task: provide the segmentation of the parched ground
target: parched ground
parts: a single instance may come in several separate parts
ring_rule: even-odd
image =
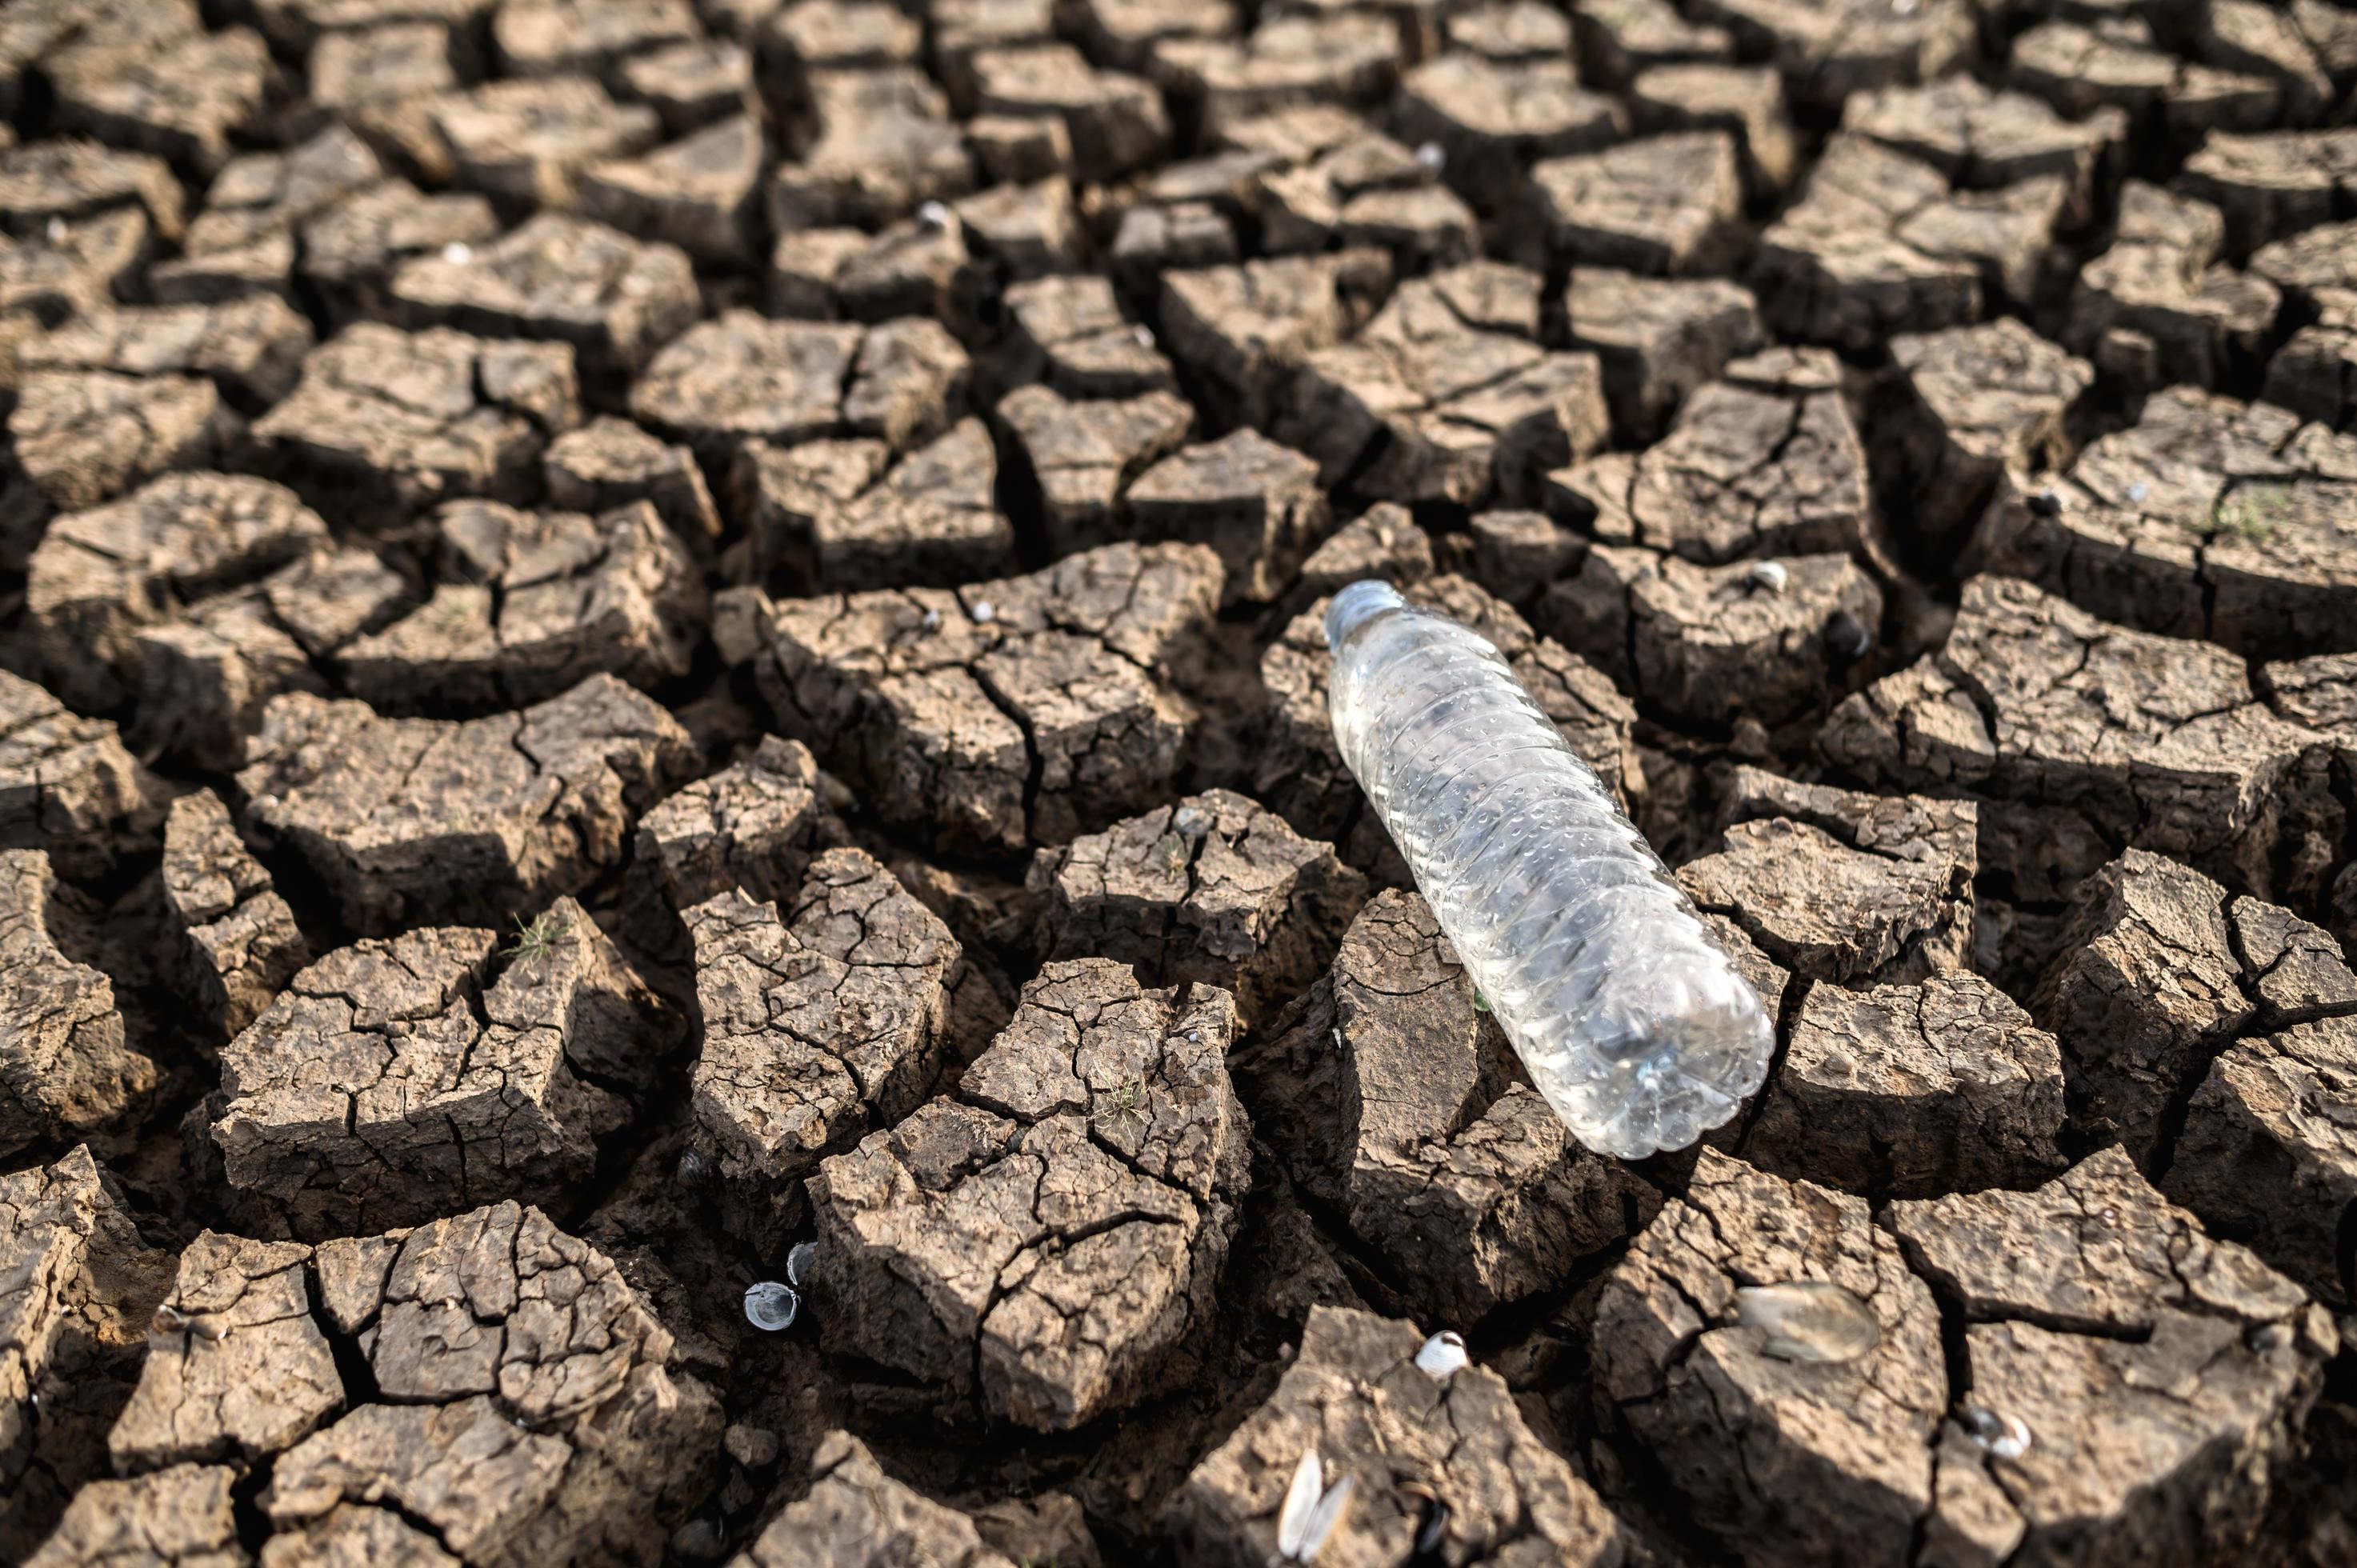
[[[2357,8],[2319,0],[0,0],[0,1562],[79,1568],[942,1565],[946,1568],[2357,1566]],[[1629,1165],[1579,1147],[1534,1090],[1335,750],[1320,617],[1336,590],[1374,575],[1482,630],[1643,829],[1778,1020],[1769,1082],[1699,1147]],[[1279,1506],[1308,1454],[1352,1502],[1325,1540],[1279,1552]]]

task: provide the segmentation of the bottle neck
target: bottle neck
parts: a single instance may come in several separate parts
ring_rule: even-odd
[[[1405,607],[1405,600],[1388,582],[1372,579],[1347,585],[1332,597],[1325,618],[1324,627],[1330,651],[1339,651],[1345,641],[1359,628],[1381,614]]]

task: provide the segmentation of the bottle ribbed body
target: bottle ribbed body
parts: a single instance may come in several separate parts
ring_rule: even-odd
[[[1583,1144],[1628,1159],[1686,1145],[1726,1121],[1766,1077],[1774,1031],[1761,1003],[1595,771],[1574,752],[1491,642],[1447,617],[1406,604],[1385,584],[1359,583],[1338,593],[1326,620],[1334,659],[1329,706],[1339,746],[1539,1091]]]

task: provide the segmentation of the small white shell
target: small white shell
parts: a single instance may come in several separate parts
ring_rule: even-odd
[[[440,253],[442,261],[456,265],[464,264],[471,261],[473,253],[470,246],[463,242],[454,242],[445,246]]]
[[[1446,166],[1446,152],[1437,141],[1426,141],[1415,148],[1414,157],[1418,166],[1430,174],[1439,175]]]
[[[791,1326],[798,1312],[800,1302],[799,1294],[789,1285],[777,1281],[761,1281],[748,1287],[744,1295],[744,1310],[748,1322],[766,1332],[780,1332]]]
[[[996,607],[990,601],[979,600],[971,605],[968,612],[971,619],[977,624],[987,624],[995,620],[996,617]]]
[[[1417,1369],[1437,1380],[1445,1380],[1469,1365],[1469,1358],[1462,1336],[1452,1330],[1443,1330],[1431,1335],[1420,1348],[1414,1360]]]
[[[1976,1405],[1965,1407],[1960,1413],[1960,1422],[1970,1437],[1996,1458],[2018,1459],[2034,1444],[2033,1434],[2020,1419]]]
[[[938,231],[949,228],[954,215],[947,205],[938,200],[928,200],[920,205],[916,214],[918,221],[925,228]]]
[[[814,1243],[806,1241],[792,1246],[787,1256],[785,1269],[788,1284],[798,1287],[804,1284],[806,1273],[816,1250]]]
[[[1746,575],[1746,584],[1749,588],[1773,593],[1781,593],[1787,585],[1789,578],[1788,569],[1781,561],[1764,560],[1754,563]]]
[[[1322,1463],[1315,1448],[1306,1449],[1297,1463],[1279,1510],[1277,1524],[1277,1547],[1281,1556],[1297,1559],[1310,1520],[1324,1491]]]

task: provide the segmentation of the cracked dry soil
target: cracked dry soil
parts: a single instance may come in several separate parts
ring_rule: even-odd
[[[1353,1493],[1322,1568],[2357,1566],[2357,9],[2329,0],[5,0],[0,48],[0,1561],[48,1568],[1265,1567],[1302,1455]],[[1487,634],[1660,851],[1777,1020],[1769,1082],[1696,1148],[1628,1165],[1581,1149],[1544,1106],[1334,749],[1321,613],[1340,587],[1378,575]],[[1849,1300],[1835,1359],[1758,1304]]]

